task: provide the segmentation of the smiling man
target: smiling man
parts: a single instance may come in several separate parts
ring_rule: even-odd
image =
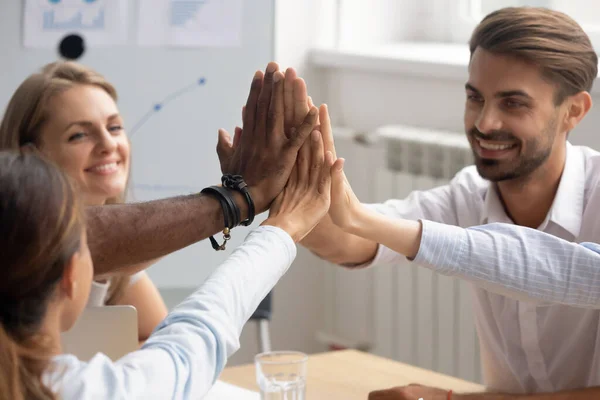
[[[600,242],[600,219],[595,215],[600,206],[600,154],[590,149],[569,144],[567,137],[588,112],[592,104],[590,91],[597,74],[597,57],[588,37],[577,23],[563,13],[539,8],[505,8],[489,14],[476,28],[470,41],[469,76],[465,86],[466,94],[464,124],[476,164],[461,171],[448,185],[423,192],[414,192],[407,198],[369,206],[390,218],[425,219],[463,227],[500,222],[535,228],[569,241],[580,242]],[[600,311],[556,304],[524,301],[515,295],[493,293],[473,284],[474,304],[484,377],[489,390],[503,394],[454,395],[453,399],[508,399],[512,398],[569,399],[600,398],[600,370]],[[326,219],[302,241],[305,246],[321,257],[339,264],[356,267],[400,260],[404,257],[374,242],[345,233]],[[412,386],[373,393],[372,399],[446,399],[445,391],[419,386]],[[532,291],[548,284],[544,276],[532,280]],[[567,391],[578,388],[589,388],[582,391]],[[514,274],[527,274],[515,269]]]

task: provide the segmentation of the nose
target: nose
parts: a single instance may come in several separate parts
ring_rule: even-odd
[[[101,154],[109,154],[115,151],[117,147],[117,141],[115,137],[106,129],[102,129],[101,133],[99,136],[97,145],[98,149]]]
[[[502,122],[493,106],[485,105],[481,110],[476,120],[475,125],[478,130],[482,133],[487,133],[495,131],[501,130],[502,126]]]

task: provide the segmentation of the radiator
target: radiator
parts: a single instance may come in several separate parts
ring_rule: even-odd
[[[471,289],[465,282],[433,273],[429,270],[405,262],[395,265],[384,265],[362,270],[351,270],[329,265],[324,265],[324,311],[322,329],[316,336],[320,341],[332,347],[354,347],[403,362],[476,382],[481,382],[479,351],[474,324],[471,300]],[[445,184],[461,169],[472,163],[472,155],[465,135],[453,132],[434,131],[404,126],[386,126],[370,134],[362,134],[350,129],[336,128],[335,140],[338,155],[346,158],[346,174],[359,199],[364,202],[379,202],[392,198],[402,199],[414,190],[425,190]]]

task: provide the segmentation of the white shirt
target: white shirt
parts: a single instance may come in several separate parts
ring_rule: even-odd
[[[108,292],[110,285],[110,281],[102,282],[92,281],[89,298],[86,307],[97,307],[104,306],[106,303]],[[139,271],[131,276],[128,283],[129,287],[139,281],[142,277],[146,275],[146,271]]]
[[[44,381],[62,399],[199,399],[206,394],[223,369],[229,356],[239,348],[239,338],[243,326],[267,294],[288,269],[296,255],[296,247],[289,235],[282,230],[271,226],[262,226],[251,232],[244,243],[236,249],[228,259],[216,269],[197,291],[176,307],[156,329],[142,348],[114,362],[102,354],[97,354],[88,362],[83,362],[71,355],[61,355],[54,358],[54,368],[44,376]]]
[[[489,389],[520,393],[545,392],[600,385],[600,311],[555,304],[543,301],[525,301],[516,297],[490,291],[476,284],[473,288],[475,318],[480,344],[484,379]],[[458,173],[449,185],[422,192],[414,192],[404,200],[391,200],[385,203],[370,206],[382,214],[410,219],[425,219],[465,227],[497,222],[513,224],[505,213],[494,186],[480,177],[472,165]],[[566,163],[555,199],[546,219],[538,229],[568,241],[579,242],[600,242],[600,194],[598,183],[600,176],[600,154],[586,147],[576,147],[567,143]],[[404,257],[380,245],[373,264],[399,261]],[[527,287],[525,292],[536,288]]]

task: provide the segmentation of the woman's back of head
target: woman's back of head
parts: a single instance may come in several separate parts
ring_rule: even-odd
[[[1,257],[0,280],[0,399],[11,399],[52,398],[50,391],[41,384],[41,375],[47,367],[52,354],[51,343],[39,332],[49,305],[71,257],[80,250],[84,227],[80,207],[68,179],[55,167],[37,155],[0,151],[0,251]]]

